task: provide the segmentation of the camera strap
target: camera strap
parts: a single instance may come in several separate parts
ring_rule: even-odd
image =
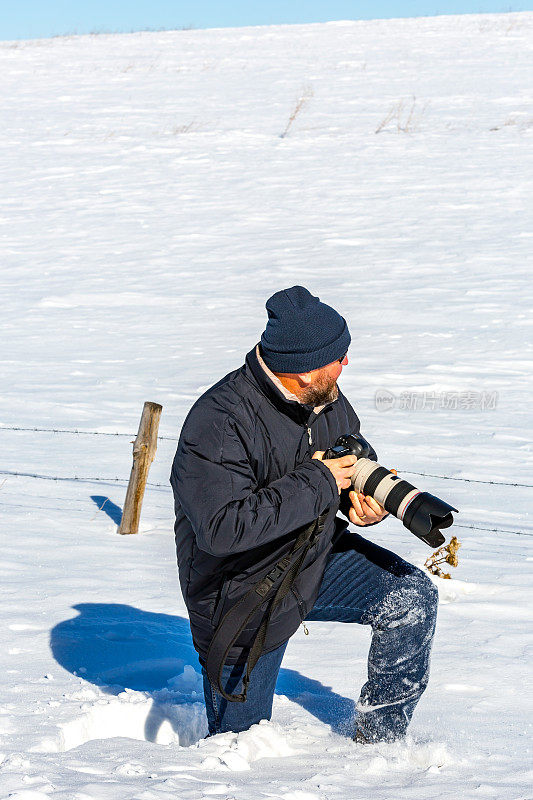
[[[290,553],[284,557],[224,615],[216,629],[208,649],[206,660],[206,670],[210,682],[225,699],[231,702],[245,702],[251,674],[262,652],[273,611],[288,593],[297,577],[306,556],[323,529],[329,512],[328,510],[300,532]],[[222,685],[222,672],[230,650],[245,627],[263,605],[268,603],[268,609],[258,629],[248,655],[245,674],[242,679],[243,691],[239,694],[228,694]]]

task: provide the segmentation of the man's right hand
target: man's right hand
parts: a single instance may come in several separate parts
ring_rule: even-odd
[[[320,460],[330,470],[336,481],[339,493],[340,494],[342,489],[348,489],[352,486],[351,479],[355,471],[355,464],[357,460],[357,456],[349,455],[334,459],[323,459],[325,451],[316,451],[311,458]]]

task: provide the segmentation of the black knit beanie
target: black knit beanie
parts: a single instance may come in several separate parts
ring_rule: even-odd
[[[308,290],[301,286],[295,286],[277,292],[267,300],[266,307],[268,314],[267,326],[261,338],[261,353],[266,364],[273,372],[286,373],[301,373],[320,368],[341,358],[347,352],[351,341],[351,337],[345,320],[337,311],[310,294]]]

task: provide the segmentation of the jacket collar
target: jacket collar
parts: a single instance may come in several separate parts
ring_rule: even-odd
[[[259,389],[275,406],[281,412],[288,416],[299,424],[308,425],[317,415],[314,410],[313,406],[300,403],[297,399],[293,400],[287,398],[269,377],[259,362],[256,353],[256,346],[246,355],[245,365],[244,369],[247,376]],[[331,404],[328,404],[323,408],[327,409]]]

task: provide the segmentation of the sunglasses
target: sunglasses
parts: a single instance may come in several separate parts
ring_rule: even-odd
[[[343,356],[342,358],[338,359],[338,362],[342,365],[343,360],[344,361],[348,354],[348,350]]]

